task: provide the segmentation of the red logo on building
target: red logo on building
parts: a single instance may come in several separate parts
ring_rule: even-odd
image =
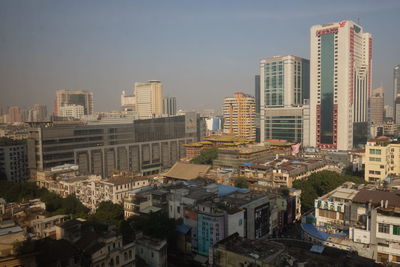
[[[347,21],[341,21],[343,22],[339,22],[339,25],[341,28],[344,27]]]

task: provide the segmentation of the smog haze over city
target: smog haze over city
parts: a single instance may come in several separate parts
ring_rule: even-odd
[[[165,95],[177,96],[178,107],[186,109],[220,108],[224,97],[240,91],[254,95],[254,75],[259,74],[259,59],[280,55],[295,55],[306,58],[310,58],[310,29],[312,25],[345,20],[358,22],[373,35],[373,88],[383,85],[386,91],[385,101],[392,104],[393,67],[400,62],[400,35],[396,33],[400,22],[400,2],[396,0],[390,1],[361,0],[357,1],[117,1],[37,1],[4,0],[0,2],[0,107],[13,105],[28,106],[34,103],[44,103],[51,111],[56,89],[87,90],[94,92],[95,111],[109,111],[119,109],[120,94],[122,90],[131,92],[135,81],[162,80]]]

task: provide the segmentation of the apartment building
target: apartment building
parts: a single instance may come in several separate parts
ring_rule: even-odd
[[[358,255],[375,260],[380,263],[400,263],[400,196],[399,191],[386,189],[371,185],[359,185],[348,182],[323,196],[315,200],[315,220],[313,224],[303,223],[302,226],[304,236],[309,241],[327,246],[336,247],[350,251],[357,251]]]
[[[389,176],[394,175],[400,176],[400,143],[391,139],[387,137],[382,136],[375,139],[368,140],[368,141],[365,147],[365,155],[364,159],[365,171],[365,175],[364,177],[367,182],[383,182],[383,180]]]
[[[233,97],[226,97],[224,100],[223,110],[224,116],[224,133],[237,136],[248,138],[251,140],[255,141],[256,134],[255,131],[255,100],[252,96],[242,93],[235,93]]]

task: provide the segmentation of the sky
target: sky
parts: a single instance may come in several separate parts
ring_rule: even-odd
[[[259,59],[280,55],[293,55],[309,58],[309,32],[311,25],[347,20],[359,21],[365,31],[373,34],[373,88],[383,85],[386,91],[385,102],[392,102],[393,66],[400,64],[400,1],[351,0],[339,1],[316,0],[254,1],[216,0],[188,1],[116,0],[112,1],[62,0],[0,0],[0,107],[18,105],[27,107],[36,103],[47,104],[51,111],[56,89],[89,90],[94,93],[95,111],[119,110],[121,90],[132,92],[133,83],[151,80],[162,80],[165,96],[176,96],[178,108],[189,109],[219,108],[223,102],[223,98],[237,92],[244,92],[254,95],[254,75],[259,74]]]

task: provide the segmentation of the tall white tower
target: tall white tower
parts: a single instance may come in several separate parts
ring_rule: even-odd
[[[371,92],[372,35],[364,32],[362,27],[352,21],[344,21],[320,25],[314,25],[311,29],[310,90],[310,142],[312,146],[328,149],[339,150],[350,150],[362,139],[367,137],[368,121],[368,103]]]
[[[136,105],[136,109],[140,119],[146,119],[163,115],[163,89],[161,81],[151,80],[146,83],[138,83],[138,82],[134,84],[135,89]]]

